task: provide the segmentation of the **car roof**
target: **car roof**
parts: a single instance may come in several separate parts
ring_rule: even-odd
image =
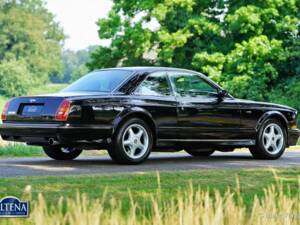
[[[120,67],[112,68],[100,69],[96,71],[107,70],[124,70],[136,72],[148,72],[165,71],[182,71],[196,73],[200,73],[195,71],[180,68],[166,67],[147,66],[146,66],[142,67]]]
[[[211,80],[205,75],[199,72],[191,70],[179,68],[169,67],[165,67],[147,66],[142,66],[138,67],[122,67],[108,68],[96,70],[96,71],[115,70],[122,70],[129,71],[134,72],[132,73],[139,72],[135,75],[141,75],[141,74],[146,72],[150,73],[162,71],[177,71],[188,72],[192,74],[197,74],[201,76],[207,81],[219,89],[222,89],[218,84]],[[125,83],[126,85],[126,82]]]

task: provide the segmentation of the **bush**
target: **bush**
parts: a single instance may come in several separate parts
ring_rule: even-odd
[[[5,61],[1,63],[0,64],[0,94],[2,95],[11,97],[12,96],[18,96],[26,94],[29,87],[33,84],[33,80],[32,79],[31,74],[27,68],[25,63],[21,60],[13,60],[9,61]]]
[[[47,10],[44,0],[23,0],[19,1],[13,0],[0,1],[0,68],[0,95],[15,96],[26,94],[27,87],[38,84],[40,85],[48,81],[50,75],[59,74],[62,69],[61,56],[61,44],[64,39],[64,35],[62,30],[57,22],[55,22],[54,15]]]
[[[270,93],[269,97],[272,102],[274,102],[287,105],[296,109],[300,112],[300,79],[291,79],[279,85]],[[300,127],[300,117],[298,117],[298,124]]]

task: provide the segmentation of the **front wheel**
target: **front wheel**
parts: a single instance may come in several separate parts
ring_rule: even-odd
[[[250,151],[254,158],[263,159],[277,159],[281,157],[285,150],[287,141],[287,136],[286,131],[282,124],[277,120],[275,119],[271,119],[265,122],[265,123],[260,130],[258,134],[256,146],[250,148]]]
[[[153,136],[151,130],[147,124],[143,120],[136,118],[132,118],[127,121],[120,126],[117,130],[112,140],[112,144],[108,150],[109,154],[114,161],[120,164],[137,164],[141,163],[147,159],[151,151],[153,143]]]
[[[44,146],[43,149],[46,155],[53,159],[58,160],[72,160],[76,158],[81,154],[82,150],[74,148],[69,147],[67,148],[62,147],[58,146]]]

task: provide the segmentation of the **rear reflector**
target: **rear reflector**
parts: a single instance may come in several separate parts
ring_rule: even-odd
[[[297,123],[296,122],[292,124],[291,123],[291,128],[294,129],[298,128],[297,127]]]
[[[60,121],[67,121],[68,117],[71,104],[72,103],[68,100],[64,100],[60,105],[57,111],[55,116],[55,120]]]
[[[1,117],[1,120],[4,121],[7,119],[7,115],[10,102],[9,100],[8,103],[7,101],[3,109]]]

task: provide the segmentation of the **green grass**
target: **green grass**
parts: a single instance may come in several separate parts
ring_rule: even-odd
[[[140,173],[98,176],[94,175],[54,177],[32,177],[10,178],[4,178],[0,179],[0,192],[3,196],[10,195],[21,197],[25,186],[30,185],[32,189],[32,198],[36,201],[38,193],[43,193],[48,204],[58,201],[61,196],[75,198],[76,192],[85,193],[91,198],[101,198],[106,190],[106,198],[108,201],[112,198],[122,201],[122,205],[125,211],[130,204],[129,189],[136,201],[142,205],[150,204],[150,195],[155,194],[160,186],[162,200],[167,200],[173,196],[181,190],[186,190],[191,183],[195,189],[199,188],[212,192],[217,189],[223,194],[229,189],[235,192],[237,185],[237,177],[240,184],[240,191],[244,201],[247,206],[251,206],[255,195],[263,196],[265,188],[272,184],[276,183],[274,176],[273,171],[265,169],[247,169],[237,170],[228,169],[224,170],[206,170],[187,172],[164,172],[160,174],[160,184],[158,185],[157,173]],[[298,181],[300,172],[300,168],[293,168],[289,169],[279,169],[275,171],[283,182],[285,188],[288,185],[293,196],[299,194],[299,186]]]
[[[39,147],[30,146],[26,146],[21,144],[7,144],[9,145],[4,145],[0,146],[0,157],[31,157],[42,156],[44,155],[42,149]]]
[[[46,94],[53,93],[57,92],[61,90],[67,86],[67,84],[53,84],[49,83],[51,84],[41,85],[43,86],[34,87],[30,90],[28,91],[28,95],[33,95]],[[2,96],[0,96],[0,110],[2,113],[2,110],[6,102],[9,98]]]
[[[0,140],[0,158],[3,157],[41,157],[39,156],[48,157],[44,153],[42,149],[42,147],[34,146],[28,146],[24,144],[14,143],[5,144],[4,142],[2,145]],[[105,154],[105,152],[101,151],[85,151],[81,154],[87,156],[95,156]]]
[[[22,144],[17,143],[13,144],[1,144],[1,140],[0,143],[0,158],[3,157],[31,157],[46,156],[43,152],[41,147],[29,146]],[[94,156],[101,155],[107,153],[104,151],[83,151],[82,155],[89,156]],[[299,141],[298,146],[294,146],[289,149],[291,151],[300,149],[300,143]],[[247,149],[243,149],[243,151],[248,151]]]
[[[5,104],[8,99],[9,98],[3,97],[5,96],[0,96],[0,111],[1,113]]]
[[[36,95],[43,94],[54,93],[58,92],[67,86],[67,84],[50,84],[52,83],[42,86],[37,87],[30,90],[29,91],[28,95]]]

